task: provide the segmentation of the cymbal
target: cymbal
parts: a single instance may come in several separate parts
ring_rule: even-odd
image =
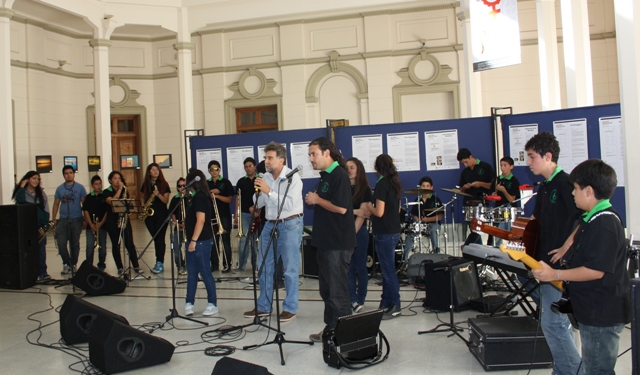
[[[441,190],[456,194],[468,197],[473,197],[473,196],[464,192],[463,192],[459,189],[455,189],[441,188]]]
[[[412,189],[404,190],[404,193],[407,194],[413,194],[417,195],[424,194],[429,194],[433,193],[433,190],[427,189],[417,188]]]

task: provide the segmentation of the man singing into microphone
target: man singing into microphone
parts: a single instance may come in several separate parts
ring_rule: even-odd
[[[323,333],[328,333],[336,327],[339,316],[351,315],[351,302],[348,286],[348,276],[349,265],[356,243],[356,238],[350,180],[344,166],[344,161],[336,146],[327,138],[322,137],[314,140],[309,144],[309,159],[315,170],[320,170],[320,179],[317,190],[307,193],[304,201],[308,204],[314,206],[314,230],[311,244],[318,249],[317,256],[320,295],[325,303],[324,314],[324,321],[326,325],[323,331],[309,336],[310,340],[317,342],[322,341]]]
[[[274,250],[277,256],[282,258],[284,269],[286,296],[283,303],[283,310],[279,317],[281,322],[287,322],[295,319],[298,307],[298,281],[300,258],[300,246],[302,238],[303,222],[302,182],[300,176],[294,173],[286,166],[286,150],[284,146],[275,142],[271,142],[265,146],[265,165],[267,173],[261,178],[256,178],[254,185],[259,189],[255,203],[256,208],[264,207],[267,221],[262,232],[260,240],[260,250],[257,256],[257,266],[261,273],[258,279],[260,287],[260,295],[258,299],[257,310],[253,309],[244,313],[245,318],[251,318],[270,315],[272,307],[274,264]],[[281,205],[282,210],[278,219],[278,210]]]

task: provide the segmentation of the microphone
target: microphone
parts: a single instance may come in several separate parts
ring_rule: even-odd
[[[256,176],[256,178],[263,178],[263,174],[262,173],[258,173]],[[257,193],[261,190],[257,187],[253,187],[255,188],[255,192]]]
[[[200,181],[201,178],[199,176],[195,176],[195,178],[187,184],[186,183],[185,190],[189,188],[196,182]]]
[[[284,178],[285,179],[289,179],[294,175],[299,172],[303,170],[303,165],[298,165],[298,166],[287,174]]]

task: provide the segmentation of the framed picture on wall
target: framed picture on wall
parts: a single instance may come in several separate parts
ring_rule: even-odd
[[[123,169],[140,169],[139,160],[139,156],[137,155],[121,155],[120,158],[120,168]]]
[[[52,173],[52,156],[50,155],[38,155],[40,156],[36,156],[36,171],[39,173]]]
[[[161,168],[167,168],[171,169],[172,167],[172,155],[170,154],[154,154],[153,157],[154,162],[158,164]]]
[[[64,166],[68,165],[72,166],[75,172],[78,172],[78,160],[77,156],[64,156],[63,159],[63,164]]]
[[[101,161],[100,156],[88,156],[88,171],[91,172],[97,172],[101,171]]]

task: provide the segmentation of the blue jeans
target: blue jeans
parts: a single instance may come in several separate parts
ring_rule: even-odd
[[[184,239],[184,235],[183,231],[181,231],[175,226],[172,236],[172,243],[171,245],[173,250],[174,256],[174,262],[177,268],[185,268],[185,260],[183,256],[182,250],[182,246]]]
[[[39,275],[43,275],[47,273],[46,256],[46,248],[47,240],[46,235],[39,244],[39,268],[40,272]]]
[[[339,317],[344,316],[351,315],[351,310],[347,278],[349,268],[349,264],[353,251],[352,249],[336,249],[318,248],[317,257],[319,281],[319,291],[324,303],[324,321],[329,329],[335,329]]]
[[[582,365],[587,375],[616,375],[614,370],[618,354],[620,334],[624,328],[624,324],[620,324],[607,327],[588,326],[580,323],[580,332],[582,348]]]
[[[395,247],[398,242],[400,237],[398,232],[393,234],[374,234],[375,249],[382,273],[382,292],[380,306],[382,308],[386,308],[392,305],[400,306],[399,283],[395,268]]]
[[[106,247],[107,231],[105,227],[99,229],[98,237],[99,235],[98,243],[100,247],[98,257],[98,268],[103,271],[106,267],[105,260],[106,262]],[[91,231],[90,227],[87,227],[86,232],[86,260],[93,266],[94,256],[95,236],[93,231]]]
[[[439,253],[439,248],[438,237],[440,229],[440,224],[434,223],[429,223],[429,236],[431,244],[431,248],[433,253]],[[416,233],[412,233],[406,235],[405,242],[405,248],[404,261],[408,260],[411,251],[414,245],[415,238],[420,234]]]
[[[366,262],[368,253],[369,235],[368,230],[364,224],[357,233],[357,246],[354,251],[349,264],[348,277],[348,285],[351,303],[357,302],[360,305],[364,305],[367,292],[368,282],[368,272]]]
[[[283,303],[283,310],[291,313],[296,314],[298,307],[298,287],[300,256],[300,246],[302,237],[303,225],[303,219],[301,217],[277,223],[277,227],[279,234],[277,240],[277,245],[278,257],[282,258],[284,269],[286,296]],[[271,222],[267,221],[262,232],[260,241],[261,248],[257,256],[257,265],[258,269],[262,268],[261,274],[259,275],[260,295],[258,299],[258,310],[262,312],[271,312],[274,281],[274,256],[273,252],[274,248],[273,244],[270,240],[272,230],[276,224]]]
[[[562,296],[562,292],[549,283],[541,283],[537,291],[540,298],[539,306],[541,313],[540,322],[545,338],[553,357],[555,363],[552,374],[557,375],[584,375],[584,368],[580,366],[581,358],[574,341],[574,337],[568,317],[564,314],[559,314],[551,311],[550,304],[559,300]],[[580,372],[578,373],[578,367],[580,367]]]
[[[250,244],[246,244],[247,235],[251,229],[250,227],[253,216],[251,213],[241,212],[241,223],[243,231],[245,235],[239,239],[238,252],[238,256],[239,262],[238,266],[241,271],[245,270],[246,263],[250,252]]]
[[[69,219],[65,218],[61,218],[57,221],[57,225],[55,229],[55,233],[57,237],[58,251],[62,259],[63,265],[73,266],[77,264],[80,248],[79,242],[83,224],[83,218],[81,217]],[[67,247],[67,242],[69,241],[70,253]]]
[[[186,255],[187,266],[189,270],[187,281],[186,303],[194,304],[198,280],[198,274],[201,275],[207,291],[208,303],[211,303],[217,306],[217,300],[215,282],[210,269],[210,254],[213,243],[213,239],[202,241],[197,241],[195,251],[191,252],[187,250]]]

